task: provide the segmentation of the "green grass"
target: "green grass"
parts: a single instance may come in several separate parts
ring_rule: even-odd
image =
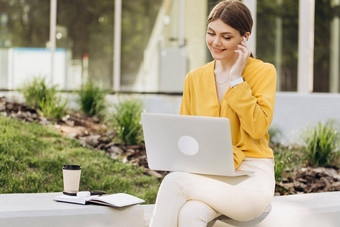
[[[159,185],[160,184],[156,178],[145,175],[142,168],[123,163],[119,160],[113,160],[101,152],[83,147],[78,141],[62,137],[53,127],[48,127],[33,123],[26,123],[0,116],[0,193],[26,193],[49,192],[63,191],[62,170],[63,164],[77,164],[81,165],[82,169],[80,185],[80,190],[103,190],[108,193],[125,192],[139,197],[143,199],[148,203],[154,203]]]

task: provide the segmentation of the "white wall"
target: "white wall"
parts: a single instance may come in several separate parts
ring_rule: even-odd
[[[340,123],[340,94],[315,93],[309,94],[300,94],[292,92],[279,92],[277,95],[276,103],[272,125],[274,127],[276,126],[280,128],[283,134],[282,142],[287,143],[292,143],[296,142],[298,136],[308,127],[315,125],[319,121],[325,121],[333,119]]]
[[[50,82],[50,50],[45,48],[11,48],[9,49],[2,49],[0,53],[0,58],[1,62],[0,67],[0,88],[5,89],[19,89],[27,82],[31,81],[34,77],[38,77],[42,78],[45,77],[47,82]],[[64,49],[56,49],[54,59],[55,63],[54,72],[53,84],[58,85],[58,89],[78,89],[81,84],[81,69],[79,72],[79,65],[76,65],[71,62],[71,53]]]
[[[48,49],[42,48],[10,48],[9,51],[9,56],[8,89],[17,89],[22,87],[26,83],[34,78],[34,77],[49,78],[50,70],[50,53]],[[54,83],[59,85],[59,87],[64,88],[65,83],[66,65],[66,51],[60,50],[56,50],[55,57],[55,66],[54,75],[55,73]]]
[[[6,49],[0,49],[0,89],[7,89],[8,83],[8,50]]]

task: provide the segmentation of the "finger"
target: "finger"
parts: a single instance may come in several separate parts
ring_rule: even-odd
[[[248,46],[246,42],[244,41],[242,41],[239,45],[243,46],[244,47],[248,48]]]
[[[242,52],[241,50],[235,50],[235,53],[239,54],[238,55],[237,62],[240,61],[244,62],[250,55],[250,54]]]
[[[249,48],[245,47],[241,45],[238,45],[238,50],[241,50],[244,54],[248,54],[250,52]]]
[[[251,50],[247,47],[249,46],[239,44],[239,45],[236,46],[240,49],[241,49],[246,52],[251,52]]]
[[[248,46],[245,40],[242,40],[240,44],[243,46],[247,47],[248,49]]]
[[[238,58],[242,58],[242,60],[245,60],[250,56],[251,52],[250,50],[245,48],[243,49],[242,50],[241,48],[234,51],[237,53],[238,53]]]
[[[236,46],[240,49],[240,50],[245,51],[245,49],[248,49],[246,47],[241,45],[240,43],[239,45]]]

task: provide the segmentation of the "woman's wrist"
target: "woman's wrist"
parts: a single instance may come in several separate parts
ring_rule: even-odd
[[[232,80],[230,83],[231,88],[232,88],[241,83],[244,82],[243,77],[241,76],[237,78]]]

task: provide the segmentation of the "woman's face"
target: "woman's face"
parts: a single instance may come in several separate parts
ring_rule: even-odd
[[[216,60],[221,60],[234,58],[236,55],[235,50],[237,49],[237,45],[243,40],[243,36],[241,36],[239,31],[230,26],[225,24],[222,20],[218,19],[213,21],[208,24],[206,36],[206,42],[212,56]]]

